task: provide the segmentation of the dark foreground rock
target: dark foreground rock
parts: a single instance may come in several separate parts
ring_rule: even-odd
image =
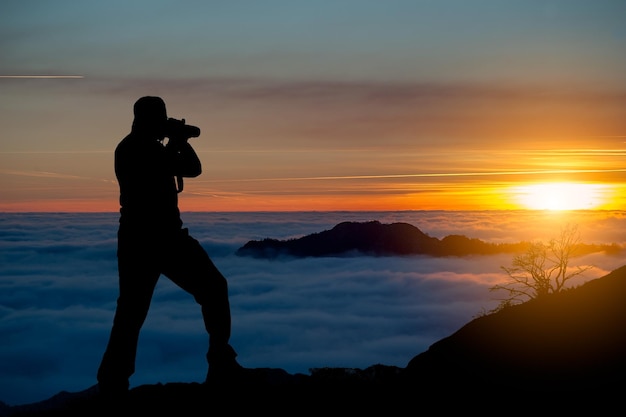
[[[323,413],[335,410],[353,411],[360,410],[364,404],[382,406],[393,411],[398,400],[388,403],[401,394],[399,383],[403,369],[394,366],[374,365],[366,369],[344,368],[325,368],[313,369],[309,375],[299,374],[292,375],[281,369],[267,368],[250,369],[230,381],[212,384],[190,383],[174,383],[143,385],[132,389],[122,397],[102,396],[94,386],[82,392],[62,392],[47,400],[37,403],[9,408],[5,415],[13,417],[76,416],[109,416],[113,415],[162,416],[198,416],[239,414],[252,411],[256,413],[275,415],[299,415],[313,412]]]
[[[500,312],[475,319],[450,336],[435,343],[426,351],[413,358],[406,368],[410,374],[428,379],[433,387],[461,388],[472,385],[493,386],[500,391],[522,391],[530,389],[534,392],[555,395],[567,395],[573,392],[584,394],[612,392],[626,388],[626,265],[602,278],[590,281],[579,287],[504,309]]]

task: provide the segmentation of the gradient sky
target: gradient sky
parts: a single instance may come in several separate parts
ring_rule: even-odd
[[[0,211],[117,211],[118,190],[113,171],[113,149],[131,127],[133,102],[142,95],[159,95],[167,102],[169,115],[199,126],[203,134],[193,142],[204,164],[204,174],[186,182],[180,209],[204,211],[473,209],[516,208],[527,184],[562,181],[599,185],[585,208],[623,209],[626,198],[625,164],[626,118],[626,2],[619,0],[479,0],[153,1],[66,1],[4,0],[0,6]]]

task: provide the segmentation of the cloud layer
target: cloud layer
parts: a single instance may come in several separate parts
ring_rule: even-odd
[[[435,259],[424,257],[364,257],[297,259],[274,261],[235,257],[235,250],[249,240],[270,237],[285,239],[325,230],[344,220],[393,222],[406,220],[435,238],[457,233],[496,242],[546,238],[563,223],[577,222],[584,242],[622,242],[626,215],[622,212],[581,212],[575,215],[522,212],[415,212],[249,213],[187,213],[182,216],[194,236],[200,240],[229,281],[233,321],[233,344],[244,367],[280,367],[292,373],[308,373],[309,368],[328,366],[365,367],[377,363],[402,366],[435,341],[450,334],[477,315],[494,307],[496,302],[487,288],[504,277],[499,267],[510,263],[508,256]],[[62,390],[77,391],[95,384],[95,374],[108,337],[117,295],[116,248],[117,213],[92,214],[49,214],[2,214],[0,218],[0,338],[4,341],[0,348],[0,400],[13,405],[43,400]],[[148,318],[141,333],[136,373],[131,380],[132,387],[148,383],[202,381],[206,371],[204,356],[208,344],[198,307],[188,295],[164,278],[159,282]],[[597,277],[621,265],[624,259],[597,254],[575,261],[597,265],[585,278]]]

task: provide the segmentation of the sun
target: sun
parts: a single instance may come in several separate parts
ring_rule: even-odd
[[[541,183],[531,184],[513,187],[512,191],[514,199],[522,206],[528,209],[539,210],[574,210],[593,209],[598,207],[605,202],[606,187],[602,184],[565,182],[550,182],[546,183]]]

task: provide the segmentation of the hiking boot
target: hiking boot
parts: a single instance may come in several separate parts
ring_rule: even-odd
[[[123,401],[127,398],[129,391],[129,384],[127,380],[120,383],[119,382],[113,383],[109,382],[101,381],[96,385],[97,389],[97,395],[99,400],[106,403],[111,402],[115,403],[118,402]]]

